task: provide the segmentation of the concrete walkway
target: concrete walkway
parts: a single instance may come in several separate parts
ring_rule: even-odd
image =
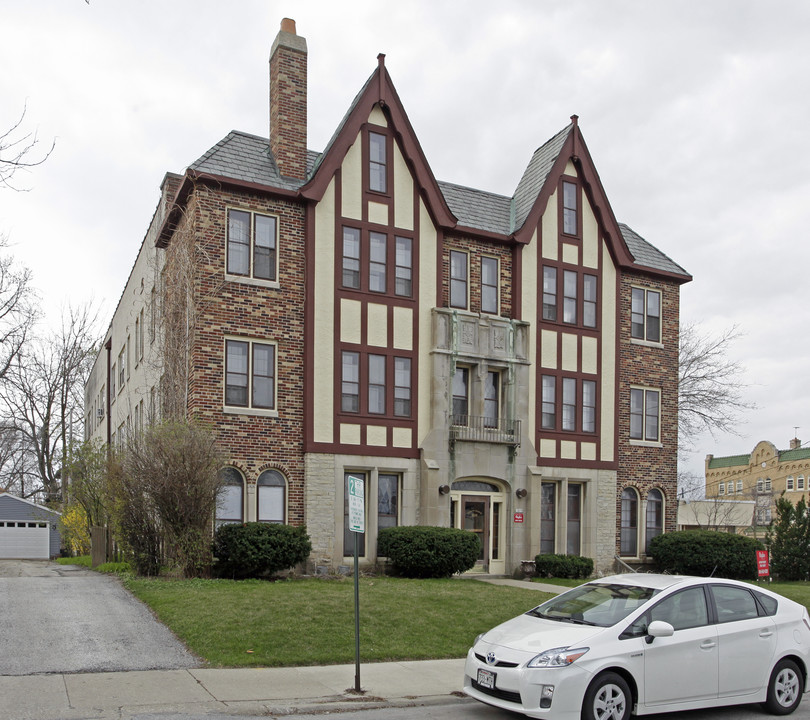
[[[355,665],[280,668],[226,669],[198,668],[178,670],[0,676],[0,716],[5,720],[120,720],[283,715],[300,712],[329,712],[378,707],[423,705],[459,701],[463,679],[464,659],[360,664],[360,683],[363,693],[355,694]],[[561,587],[506,579],[480,578],[486,582],[557,593]]]

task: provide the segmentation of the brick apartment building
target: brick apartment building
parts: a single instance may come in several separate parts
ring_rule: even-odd
[[[349,562],[355,540],[347,525],[347,476],[360,474],[366,481],[366,533],[358,537],[363,563],[376,563],[376,534],[383,526],[420,524],[465,527],[481,537],[480,571],[503,575],[540,552],[588,555],[602,571],[614,570],[616,557],[643,563],[648,538],[676,528],[677,386],[679,289],[691,276],[629,228],[616,221],[575,117],[535,152],[511,198],[435,180],[381,56],[323,152],[307,150],[307,45],[286,19],[270,51],[270,138],[232,132],[179,175],[167,173],[158,205],[86,389],[86,437],[121,443],[170,404],[214,427],[229,464],[222,471],[228,484],[216,522],[255,520],[307,525],[313,544],[310,568],[334,569]]]

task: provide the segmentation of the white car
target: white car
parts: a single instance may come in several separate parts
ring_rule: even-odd
[[[539,719],[625,720],[632,713],[639,715],[749,703],[763,703],[767,710],[780,716],[793,712],[801,701],[810,664],[810,618],[804,606],[757,586],[727,579],[638,574],[610,576],[581,585],[477,637],[465,663],[464,693],[482,702]]]

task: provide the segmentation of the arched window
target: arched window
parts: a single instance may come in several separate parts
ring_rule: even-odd
[[[620,555],[625,556],[634,557],[638,555],[638,496],[635,490],[631,488],[626,488],[622,491],[621,500]]]
[[[649,490],[647,498],[646,519],[645,548],[645,553],[649,553],[650,541],[655,537],[663,533],[663,496],[660,490],[656,489]]]
[[[286,519],[286,481],[283,475],[277,470],[265,470],[259,477],[257,483],[257,520],[261,522],[284,524]]]
[[[244,503],[244,479],[241,473],[235,467],[226,467],[219,471],[219,476],[223,484],[217,503],[216,516],[216,527],[228,523],[243,523]]]

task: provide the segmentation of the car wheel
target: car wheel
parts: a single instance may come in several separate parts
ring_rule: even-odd
[[[792,713],[798,706],[802,697],[804,681],[802,673],[796,663],[791,660],[785,659],[777,664],[771,674],[768,687],[767,699],[763,706],[771,713],[778,715],[786,715]]]
[[[584,698],[581,716],[583,720],[625,720],[629,719],[632,703],[631,694],[628,684],[619,674],[608,672],[597,677],[588,688]]]

